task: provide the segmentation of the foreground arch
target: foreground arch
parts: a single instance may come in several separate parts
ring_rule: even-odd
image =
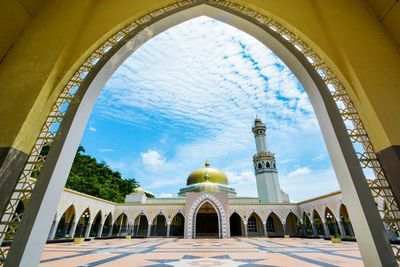
[[[331,156],[345,199],[349,206],[351,216],[358,228],[358,237],[362,254],[365,261],[381,265],[381,261],[393,265],[393,254],[385,237],[381,235],[383,226],[380,219],[352,146],[340,113],[329,90],[328,85],[333,94],[348,106],[353,108],[352,103],[345,93],[340,83],[318,56],[311,52],[304,53],[309,47],[295,36],[277,24],[273,24],[265,17],[246,16],[240,9],[230,8],[229,3],[222,1],[206,5],[200,0],[199,2],[184,2],[185,10],[178,9],[178,13],[172,14],[150,25],[146,25],[150,31],[159,32],[178,22],[200,14],[205,14],[221,20],[229,20],[230,24],[245,30],[270,47],[292,70],[303,84],[317,113],[318,119]],[[138,32],[139,28],[125,35],[117,35],[113,41],[105,45],[99,53],[90,58],[90,62],[77,72],[73,79],[66,89],[68,93],[79,88],[74,98],[83,100],[71,104],[60,128],[62,133],[57,141],[52,144],[48,159],[41,173],[37,188],[31,198],[31,205],[27,212],[30,218],[35,218],[31,224],[23,222],[23,226],[28,231],[17,235],[13,247],[28,247],[19,243],[27,243],[32,233],[40,234],[45,227],[48,231],[49,225],[41,222],[51,220],[49,216],[45,216],[45,211],[56,209],[53,202],[47,200],[52,195],[59,195],[64,183],[77,146],[95,98],[108,78],[124,59],[140,44],[151,36],[147,36],[148,31]],[[357,113],[350,109],[351,118],[357,122],[358,131],[363,130]],[[10,254],[10,262],[19,264],[22,256]],[[68,95],[64,95],[56,106],[59,108],[65,99],[70,100]],[[123,39],[129,42],[124,46],[118,41]],[[360,131],[364,136],[363,143],[368,138],[364,131]],[[384,177],[377,162],[379,176]],[[43,238],[38,236],[33,239],[40,240],[44,244]],[[59,160],[64,163],[62,167],[58,164]],[[136,33],[135,39],[129,39]],[[47,187],[50,181],[53,187]],[[48,188],[57,189],[50,192]],[[44,144],[42,139],[39,147]],[[51,114],[52,118],[59,116]],[[32,257],[27,255],[31,262]],[[327,78],[331,83],[326,83]]]

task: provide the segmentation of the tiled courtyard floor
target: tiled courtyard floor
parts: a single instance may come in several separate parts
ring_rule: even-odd
[[[128,266],[245,266],[322,266],[326,267],[341,266],[363,266],[357,244],[353,242],[344,242],[340,244],[334,244],[329,241],[314,239],[303,239],[292,238],[288,239],[278,238],[246,238],[224,239],[197,239],[193,240],[169,238],[149,238],[147,239],[133,239],[129,240],[123,239],[97,240],[79,245],[75,245],[71,243],[51,244],[47,245],[42,256],[41,267],[54,266],[60,267],[65,266],[115,266],[119,267]]]

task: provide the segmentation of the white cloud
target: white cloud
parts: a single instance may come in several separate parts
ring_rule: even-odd
[[[89,129],[90,131],[95,132],[98,130],[92,126],[90,126]]]
[[[202,166],[208,158],[214,167],[225,170],[233,186],[243,195],[256,195],[255,178],[253,173],[252,158],[255,148],[251,127],[256,114],[260,115],[268,127],[268,140],[270,151],[275,152],[278,160],[278,170],[283,173],[287,173],[295,166],[302,166],[301,160],[313,161],[312,155],[320,153],[323,142],[316,118],[307,95],[294,75],[274,53],[254,38],[226,24],[204,17],[199,17],[179,25],[154,37],[139,48],[114,74],[107,84],[96,104],[95,111],[98,117],[120,122],[151,131],[162,132],[159,144],[168,161],[158,152],[147,147],[141,149],[138,158],[120,159],[111,164],[121,166],[121,171],[126,171],[125,177],[136,177],[147,187],[158,193],[169,191],[174,193],[185,184],[185,179],[192,170]],[[299,177],[295,175],[313,175],[310,168],[294,171],[286,177]],[[171,146],[172,139],[168,132],[179,132],[178,140]],[[327,158],[317,164],[327,163]]]
[[[102,153],[111,152],[116,151],[114,149],[108,148],[102,148],[97,150]]]
[[[158,196],[161,198],[170,198],[174,196],[170,193],[162,193]]]
[[[157,169],[161,167],[161,166],[165,164],[165,158],[160,155],[157,151],[153,150],[150,150],[144,153],[141,153],[142,161],[144,165]]]
[[[308,167],[302,167],[298,168],[288,174],[288,177],[291,178],[296,177],[309,175],[311,173],[311,169]]]

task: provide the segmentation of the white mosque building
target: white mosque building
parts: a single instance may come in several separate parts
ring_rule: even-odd
[[[180,189],[177,197],[167,198],[147,198],[143,189],[137,188],[130,194],[126,196],[125,203],[115,203],[94,197],[71,190],[65,189],[52,225],[49,235],[49,239],[70,239],[74,237],[87,237],[106,238],[114,236],[148,237],[155,236],[194,238],[204,237],[225,238],[236,236],[321,236],[328,237],[332,235],[350,238],[355,238],[345,204],[340,191],[335,192],[297,203],[289,203],[289,196],[280,187],[275,156],[268,150],[266,138],[266,125],[257,117],[252,128],[254,134],[257,153],[253,156],[253,160],[258,197],[243,197],[237,196],[235,189],[229,186],[228,177],[221,171],[211,167],[208,160],[203,168],[195,170],[188,176],[186,186]]]

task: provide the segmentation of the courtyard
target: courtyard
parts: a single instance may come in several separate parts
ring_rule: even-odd
[[[42,267],[53,266],[61,267],[66,266],[116,266],[120,267],[127,266],[260,266],[322,266],[326,267],[341,266],[363,266],[358,246],[355,242],[343,242],[339,244],[334,244],[329,241],[320,239],[280,238],[241,238],[219,239],[193,239],[161,238],[149,238],[145,239],[114,239],[96,240],[78,245],[71,243],[56,243],[46,245],[40,264]]]

